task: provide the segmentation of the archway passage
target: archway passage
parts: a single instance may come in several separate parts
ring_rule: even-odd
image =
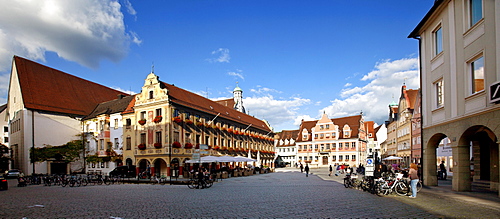
[[[154,171],[153,175],[160,177],[164,177],[168,176],[168,171],[167,164],[163,159],[159,158],[154,161],[153,169]]]
[[[463,141],[468,141],[470,146],[469,166],[471,185],[471,190],[476,191],[481,191],[485,190],[490,191],[498,191],[499,179],[499,149],[496,136],[489,128],[482,126],[474,126],[467,130],[462,137]]]
[[[431,186],[438,186],[437,173],[437,150],[443,139],[447,138],[446,134],[440,133],[435,133],[429,140],[424,151],[423,162],[423,168],[421,176],[423,175],[423,179],[424,185]]]

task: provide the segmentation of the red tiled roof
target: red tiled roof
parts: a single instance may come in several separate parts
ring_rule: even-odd
[[[218,100],[216,101],[215,102],[227,107],[232,108],[234,108],[235,103],[233,98],[229,98],[231,99]]]
[[[407,105],[409,109],[414,109],[415,102],[418,92],[418,90],[417,90],[409,89],[411,90],[406,90],[406,97]]]
[[[63,72],[40,64],[14,55],[14,61],[18,76],[25,108],[66,114],[84,116],[90,114],[97,104],[111,100],[116,99],[118,94],[129,96],[127,94]]]
[[[350,138],[358,137],[360,125],[361,115],[357,115],[353,116],[346,117],[331,119],[331,120],[334,124],[339,126],[339,131],[343,132],[342,131],[342,130],[345,124],[348,124],[352,131],[350,136],[352,137]],[[303,121],[300,127],[299,131],[302,132],[303,129],[307,129],[308,132],[311,133],[311,129],[316,126],[318,120],[314,120],[316,121]],[[339,139],[344,139],[343,134],[339,134]],[[303,141],[302,138],[297,138],[297,141]],[[310,136],[311,137],[305,141],[310,141],[312,136]]]
[[[251,128],[259,129],[267,132],[271,131],[270,127],[263,121],[261,120],[236,110],[231,107],[227,107],[216,102],[208,99],[201,96],[167,83],[162,82],[164,86],[168,89],[168,95],[171,102],[191,108],[207,113],[214,115],[214,116],[220,113],[219,117],[229,119],[233,121],[241,123],[244,125],[248,125],[252,124]]]

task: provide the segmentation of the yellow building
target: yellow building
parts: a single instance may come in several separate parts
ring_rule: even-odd
[[[141,93],[137,94],[126,110],[122,113],[124,126],[123,137],[124,144],[123,157],[126,165],[136,165],[138,171],[142,172],[148,169],[155,175],[176,176],[182,176],[194,165],[186,163],[187,160],[196,159],[198,154],[205,155],[223,155],[251,157],[258,160],[250,165],[260,165],[271,166],[274,156],[272,130],[267,123],[237,110],[232,106],[226,106],[175,86],[161,81],[157,75],[150,73],[145,80]],[[204,149],[207,145],[209,149]],[[240,101],[234,101],[240,104]],[[241,97],[241,93],[237,94]]]

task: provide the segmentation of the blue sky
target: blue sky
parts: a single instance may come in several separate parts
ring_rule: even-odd
[[[91,81],[128,92],[139,92],[147,75],[153,68],[161,80],[212,99],[230,98],[237,83],[243,89],[244,105],[252,116],[267,120],[276,131],[297,129],[301,119],[309,120],[318,119],[324,111],[331,118],[355,115],[362,111],[368,120],[381,124],[388,116],[388,104],[398,100],[403,82],[410,89],[418,89],[418,41],[406,38],[432,6],[434,0],[408,0],[350,1],[340,0],[320,1],[286,0],[273,1],[221,0],[189,0],[167,1],[101,0],[76,1],[54,0],[50,1],[0,0],[0,104],[6,103],[12,55],[21,56]]]

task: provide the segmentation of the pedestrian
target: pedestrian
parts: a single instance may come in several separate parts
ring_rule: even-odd
[[[440,174],[439,174],[441,179],[444,180],[446,180],[447,176],[447,172],[446,168],[444,164],[444,162],[443,160],[439,166],[440,170]]]
[[[329,167],[329,176],[331,176],[333,169],[331,164]]]
[[[306,177],[308,177],[309,171],[309,167],[307,163],[305,167]]]
[[[302,164],[300,162],[300,166],[301,174],[303,172],[303,168],[304,168]]]
[[[411,180],[411,196],[408,197],[412,198],[416,198],[417,192],[417,184],[419,180],[418,173],[418,168],[416,164],[415,163],[411,163],[410,165],[409,176]]]

